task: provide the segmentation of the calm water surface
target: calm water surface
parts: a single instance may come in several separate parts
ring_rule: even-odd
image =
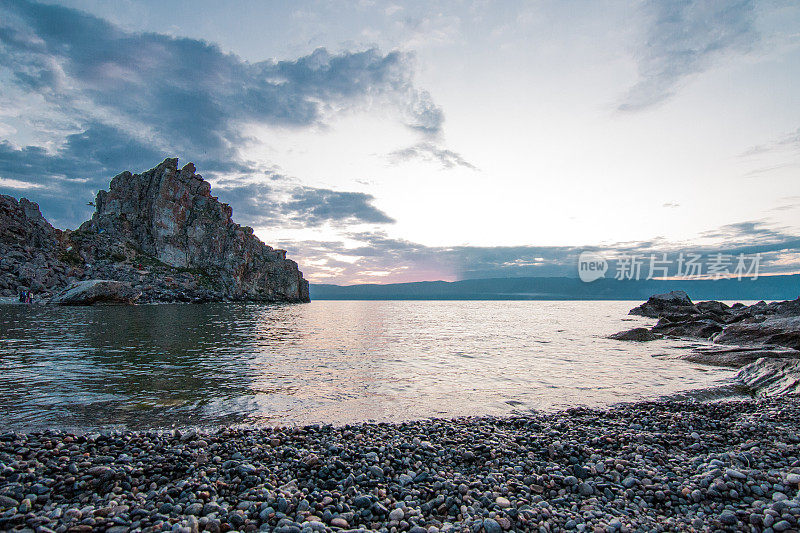
[[[600,406],[726,384],[734,372],[673,359],[691,343],[666,339],[642,344],[605,339],[605,335],[654,321],[625,315],[634,302],[576,302],[318,301],[301,305],[254,305],[224,304],[70,308],[12,305],[0,305],[0,428],[21,430],[54,427],[80,430],[100,427],[161,428],[174,425],[342,423],[371,420],[390,421],[429,417],[486,414],[498,415],[579,405]]]

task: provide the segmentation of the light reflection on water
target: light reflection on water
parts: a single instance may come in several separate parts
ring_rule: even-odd
[[[436,416],[493,415],[585,405],[600,406],[725,384],[733,371],[683,362],[670,357],[686,349],[687,341],[661,340],[648,343],[621,342],[603,338],[620,330],[653,323],[650,319],[626,316],[633,302],[473,301],[319,301],[301,305],[242,305],[224,304],[70,308],[0,305],[0,429],[43,429],[49,427],[84,429],[117,425],[133,428],[249,423],[279,425],[322,422],[341,423],[370,420],[391,421]]]

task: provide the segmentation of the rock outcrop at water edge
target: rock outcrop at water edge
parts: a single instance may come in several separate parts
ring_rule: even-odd
[[[51,298],[50,303],[61,305],[92,305],[98,303],[121,304],[133,304],[141,295],[141,291],[134,289],[127,283],[110,280],[88,280],[75,283],[63,291]]]
[[[662,335],[655,334],[646,328],[634,328],[629,330],[623,331],[609,336],[610,339],[617,340],[644,342],[660,339]]]
[[[668,293],[655,295],[649,298],[646,302],[630,311],[629,314],[654,318],[665,317],[681,317],[693,315],[698,313],[698,309],[684,291],[673,291]]]
[[[757,396],[776,396],[800,392],[800,359],[762,358],[741,368],[737,374],[736,378],[751,389]]]
[[[650,334],[712,341],[714,345],[698,347],[686,354],[682,359],[698,363],[736,368],[740,368],[737,379],[757,394],[770,395],[800,392],[800,299],[768,303],[762,301],[750,306],[738,303],[731,306],[715,301],[700,302],[695,305],[682,290],[666,294],[653,296],[645,303],[631,310],[630,314],[660,319],[650,330]],[[630,332],[622,332],[610,338],[627,339]],[[641,337],[645,337],[644,333],[637,333]]]
[[[667,336],[692,338],[708,340],[721,344],[738,344],[749,345],[756,349],[767,347],[778,347],[796,350],[800,349],[800,299],[768,303],[762,301],[750,306],[739,303],[729,306],[721,302],[713,301],[700,302],[695,305],[684,291],[674,291],[666,294],[653,296],[645,303],[631,310],[630,314],[658,318],[658,322],[650,328],[650,332]]]
[[[696,363],[733,368],[740,368],[763,358],[772,359],[800,359],[800,352],[794,349],[744,346],[733,347],[713,345],[695,348],[679,358],[683,360]]]
[[[114,177],[108,191],[100,191],[96,198],[94,216],[74,231],[60,231],[47,224],[34,203],[0,196],[0,226],[2,230],[0,270],[0,295],[13,296],[20,290],[32,289],[37,295],[50,296],[77,281],[102,279],[123,282],[142,293],[141,302],[257,301],[262,302],[304,302],[309,300],[308,284],[294,261],[286,259],[284,250],[274,249],[260,241],[250,228],[232,222],[232,208],[211,195],[209,183],[196,173],[191,162],[178,170],[178,159],[167,159],[156,167],[140,174],[124,172]]]
[[[762,344],[788,347],[796,350],[800,349],[800,316],[777,316],[754,322],[744,321],[729,325],[713,338],[715,342],[725,344]]]

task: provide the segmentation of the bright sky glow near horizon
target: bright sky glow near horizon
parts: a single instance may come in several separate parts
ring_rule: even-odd
[[[486,2],[259,2],[67,0],[55,3],[0,0],[0,192],[40,202],[44,215],[58,227],[74,227],[91,215],[86,203],[119,171],[146,171],[168,156],[194,162],[220,198],[233,206],[235,221],[253,226],[265,243],[286,249],[311,281],[339,283],[410,281],[520,275],[574,275],[576,256],[584,246],[607,250],[763,251],[765,272],[800,271],[800,5],[790,1]]]

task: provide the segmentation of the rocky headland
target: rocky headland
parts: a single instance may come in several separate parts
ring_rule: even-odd
[[[247,301],[266,302],[303,302],[309,300],[308,284],[294,261],[286,259],[284,250],[274,249],[260,241],[251,228],[233,223],[232,208],[211,195],[210,184],[197,174],[192,162],[179,169],[177,159],[167,159],[156,167],[139,175],[125,171],[113,178],[108,191],[98,192],[93,217],[74,231],[56,229],[43,218],[36,203],[0,195],[0,295],[13,298],[22,290],[31,290],[39,300],[65,304],[91,303]],[[80,295],[88,291],[88,297],[81,302]]]
[[[665,337],[685,338],[709,341],[707,345],[694,348],[682,357],[686,360],[704,364],[740,368],[736,379],[756,394],[773,395],[800,392],[800,299],[767,303],[762,301],[749,306],[739,303],[730,306],[720,301],[693,302],[684,291],[675,291],[650,297],[645,303],[632,309],[629,314],[659,319],[651,328],[637,328],[612,335],[611,338],[620,340],[649,341]]]

